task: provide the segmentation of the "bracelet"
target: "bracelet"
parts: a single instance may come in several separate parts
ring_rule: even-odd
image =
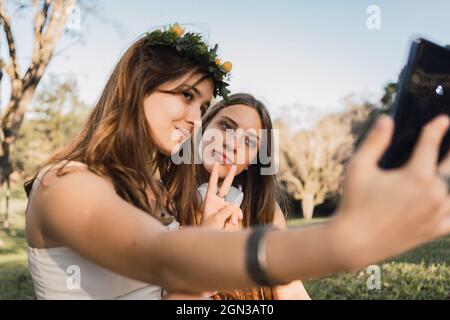
[[[246,251],[246,263],[247,271],[253,280],[261,286],[266,286],[271,287],[281,284],[276,281],[270,278],[267,273],[267,260],[265,248],[265,236],[267,232],[273,228],[264,224],[259,226],[253,227],[247,240]]]

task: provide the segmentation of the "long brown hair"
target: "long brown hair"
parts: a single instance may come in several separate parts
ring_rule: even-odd
[[[175,49],[153,44],[146,37],[137,40],[123,55],[110,76],[98,102],[92,111],[83,129],[70,144],[53,155],[43,166],[66,162],[58,171],[58,175],[65,174],[62,170],[69,161],[78,161],[86,164],[89,170],[97,174],[111,178],[117,194],[130,203],[154,216],[166,224],[173,220],[175,214],[188,215],[199,211],[199,204],[195,192],[196,178],[194,166],[176,166],[170,160],[170,156],[164,155],[158,151],[152,138],[143,107],[144,99],[163,84],[180,78],[189,74],[204,74],[203,79],[208,77],[208,72],[195,62],[178,53]],[[164,218],[155,213],[166,208],[174,214]],[[24,186],[28,196],[36,176],[26,182]],[[155,197],[154,203],[150,203],[148,195],[150,189]],[[179,88],[175,88],[172,93],[179,94]],[[161,184],[157,179],[158,174]]]
[[[261,175],[261,169],[274,164],[270,162],[266,164],[261,164],[258,150],[256,163],[249,165],[248,169],[239,174],[232,182],[235,187],[241,186],[244,196],[241,207],[244,216],[243,223],[244,227],[248,227],[260,224],[272,224],[274,220],[274,214],[277,202],[285,213],[288,208],[286,198],[281,191],[278,180],[276,175]],[[230,106],[239,104],[247,106],[256,110],[260,118],[262,125],[262,129],[266,129],[267,135],[263,135],[262,139],[264,148],[267,148],[266,154],[272,160],[274,149],[272,143],[273,126],[270,115],[265,105],[250,94],[242,93],[237,93],[229,96],[229,100],[223,100],[208,109],[202,120],[203,131],[216,116],[220,110]],[[274,299],[274,293],[271,287],[259,287],[247,290],[237,290],[215,294],[214,299],[265,300]],[[208,174],[201,164],[198,170],[199,184],[203,183],[208,181]]]

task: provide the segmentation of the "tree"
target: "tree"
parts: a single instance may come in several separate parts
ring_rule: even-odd
[[[280,168],[280,178],[285,184],[289,193],[297,200],[301,200],[304,217],[308,219],[312,218],[313,210],[315,206],[323,202],[327,194],[333,189],[337,189],[338,179],[343,170],[341,162],[351,149],[351,142],[348,138],[349,134],[348,130],[336,116],[327,116],[312,130],[303,130],[293,135],[291,139],[285,140],[290,143],[282,143],[281,148],[283,162]]]
[[[365,122],[370,109],[359,106],[354,106],[344,113],[326,116],[313,128],[309,130],[302,130],[292,134],[282,122],[275,123],[280,132],[280,179],[288,193],[295,199],[300,201],[305,219],[312,219],[314,207],[324,202],[326,198],[336,197],[342,190],[342,183],[345,165],[352,153],[356,137],[351,131],[356,124]]]
[[[11,94],[0,123],[1,129],[0,141],[1,145],[0,152],[0,185],[6,183],[9,190],[9,177],[12,171],[12,166],[10,156],[13,145],[17,138],[22,122],[35,92],[36,88],[45,72],[49,63],[52,58],[57,43],[63,33],[66,22],[71,11],[75,3],[75,0],[48,0],[42,1],[34,0],[33,3],[35,11],[33,29],[33,46],[31,60],[26,71],[22,73],[18,61],[16,49],[16,43],[13,32],[10,19],[5,10],[4,1],[0,0],[0,23],[2,27],[6,41],[8,50],[8,59],[0,58],[0,69],[5,72],[9,79],[11,84]]]
[[[57,149],[62,147],[76,134],[80,131],[90,109],[79,98],[77,81],[72,77],[67,77],[63,78],[50,75],[49,79],[43,83],[43,85],[38,91],[30,106],[28,114],[23,123],[14,149],[11,155],[11,158],[15,175],[22,181],[29,178],[34,175],[41,164]]]
[[[80,131],[90,109],[82,102],[78,98],[78,88],[77,83],[74,78],[70,77],[63,78],[50,75],[49,79],[45,81],[36,94],[30,106],[22,125],[16,142],[14,148],[11,152],[10,158],[14,171],[10,174],[10,178],[7,182],[23,184],[24,180],[33,176],[42,163],[57,149],[63,147],[74,135]],[[4,224],[5,229],[9,227],[9,201],[10,195],[9,188],[3,191],[6,202],[6,206]]]

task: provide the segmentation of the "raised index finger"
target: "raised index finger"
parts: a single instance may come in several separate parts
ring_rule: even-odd
[[[234,178],[237,169],[236,165],[232,165],[229,170],[219,190],[219,193],[222,195],[226,195],[228,194]]]
[[[216,194],[219,175],[219,165],[216,161],[213,166],[213,167],[209,181],[206,195],[205,199],[206,198],[211,194]]]

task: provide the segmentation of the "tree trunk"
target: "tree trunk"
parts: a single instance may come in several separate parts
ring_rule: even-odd
[[[10,223],[9,200],[10,202],[10,177],[8,176],[6,180],[6,185],[5,200],[6,198],[5,214],[4,229],[9,229],[11,224]]]
[[[8,105],[7,110],[11,107],[18,111],[8,121],[4,121],[9,118],[3,118],[1,137],[0,138],[1,143],[0,156],[0,186],[4,186],[6,183],[6,190],[5,194],[6,206],[5,219],[3,225],[4,229],[8,229],[10,226],[10,214],[9,210],[10,192],[10,175],[12,172],[12,165],[10,155],[15,141],[18,135],[21,123],[22,123],[25,112],[29,104],[30,103],[36,87],[32,86],[27,89],[23,94],[12,93],[10,101]]]
[[[10,62],[7,66],[0,55],[0,82],[2,79],[3,73],[5,70],[11,80],[11,96],[4,113],[2,115],[0,135],[0,187],[7,181],[9,193],[9,178],[12,171],[12,166],[10,155],[16,139],[25,114],[38,84],[52,58],[55,47],[63,32],[70,11],[76,0],[34,1],[36,9],[34,21],[34,32],[33,47],[30,66],[23,76],[20,70],[16,53],[16,45],[9,18],[4,9],[3,0],[0,0],[0,27],[4,31],[7,44]],[[7,219],[9,212],[9,195],[7,198]],[[9,221],[5,220],[5,225]]]
[[[303,212],[303,215],[306,220],[308,220],[312,219],[314,207],[314,195],[310,193],[304,193],[302,196],[301,204]]]
[[[12,172],[12,165],[10,159],[10,154],[15,141],[18,135],[20,127],[27,109],[31,101],[36,88],[37,83],[29,87],[23,92],[21,92],[22,88],[17,89],[18,92],[12,92],[10,101],[7,106],[6,110],[14,110],[14,114],[10,116],[7,113],[2,120],[2,134],[0,138],[1,143],[0,158],[0,185],[2,185],[8,180],[9,176]]]

